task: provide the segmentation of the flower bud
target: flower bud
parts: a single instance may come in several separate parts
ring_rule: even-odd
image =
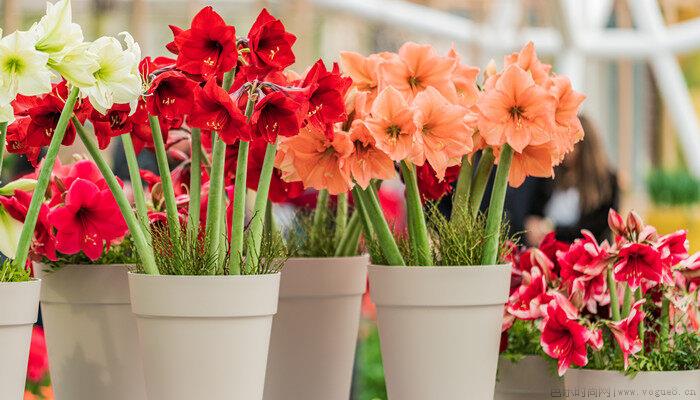
[[[608,224],[610,228],[615,235],[619,235],[621,236],[625,235],[626,231],[626,227],[624,222],[621,216],[618,212],[611,208],[608,214]]]
[[[627,218],[627,229],[629,233],[633,233],[639,234],[643,229],[645,225],[641,217],[635,211],[630,211]]]

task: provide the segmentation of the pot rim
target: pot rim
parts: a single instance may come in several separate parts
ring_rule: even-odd
[[[439,266],[409,266],[383,265],[370,263],[368,268],[380,270],[401,271],[409,271],[413,272],[418,271],[440,271],[449,270],[461,272],[472,271],[480,272],[486,270],[512,268],[512,264],[510,263],[487,265],[479,265]]]
[[[279,276],[280,272],[268,274],[244,275],[243,274],[237,275],[156,275],[129,271],[127,276],[133,276],[142,279],[165,280],[179,281],[188,280],[212,281],[227,280],[253,280],[274,279],[275,276]]]
[[[18,285],[32,286],[38,284],[39,284],[43,281],[39,278],[35,278],[33,277],[29,279],[31,280],[20,282],[0,282],[0,290],[3,286],[6,287]]]
[[[14,306],[10,307],[0,307],[0,327],[26,325],[30,325],[36,323],[38,315],[40,292],[42,284],[41,279],[36,278],[32,278],[28,281],[22,282],[4,282],[0,283],[0,304],[10,304]]]
[[[342,256],[320,257],[290,257],[285,260],[285,262],[290,260],[299,261],[305,261],[303,260],[312,261],[316,261],[320,262],[325,261],[336,259],[348,260],[353,259],[365,259],[365,258],[369,260],[369,254],[365,253],[365,254],[350,256]]]

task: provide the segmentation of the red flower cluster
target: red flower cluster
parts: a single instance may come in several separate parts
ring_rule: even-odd
[[[629,357],[644,350],[639,328],[646,316],[659,317],[664,297],[670,300],[670,331],[699,330],[697,294],[699,289],[696,283],[683,277],[682,271],[700,268],[700,253],[690,256],[685,230],[659,237],[654,228],[645,224],[637,214],[631,212],[626,220],[612,209],[609,214],[609,225],[615,235],[613,245],[605,241],[600,244],[590,232],[582,231],[582,236],[570,245],[557,241],[553,234],[546,237],[539,248],[523,249],[514,248],[507,258],[513,265],[511,295],[505,309],[504,330],[508,330],[516,319],[536,324],[541,332],[541,345],[546,354],[558,360],[559,373],[563,374],[570,365],[586,366],[589,348],[596,352],[605,346],[601,328],[607,327],[624,357],[625,368],[629,365]],[[626,310],[622,306],[623,296],[631,303],[636,288],[640,288],[633,306]]]
[[[32,246],[33,253],[39,257],[45,257],[54,261],[58,259],[58,253],[69,254],[83,253],[92,260],[98,259],[106,248],[121,241],[127,232],[127,226],[111,193],[95,164],[87,160],[81,160],[70,166],[55,165],[52,176],[52,183],[47,201],[42,204]],[[0,196],[0,203],[14,219],[24,222],[32,194],[17,190],[13,196]]]

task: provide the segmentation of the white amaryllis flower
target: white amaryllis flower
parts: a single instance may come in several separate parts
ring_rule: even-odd
[[[141,57],[140,48],[129,33],[124,32],[119,35],[123,36],[126,44],[126,50],[115,37],[102,37],[98,39],[89,46],[88,51],[94,54],[99,67],[93,74],[96,81],[94,85],[81,89],[83,95],[88,97],[93,107],[103,114],[114,104],[130,104],[132,113],[136,110],[136,106],[143,89],[138,67]]]
[[[97,61],[97,56],[90,51],[91,43],[82,43],[66,49],[54,59],[49,59],[49,65],[57,72],[61,75],[71,84],[80,88],[86,88],[95,85],[96,81],[94,74],[100,67]]]
[[[35,49],[36,38],[34,33],[26,31],[16,31],[0,40],[0,103],[5,104],[11,102],[18,93],[29,96],[42,94],[50,91],[52,74],[47,65],[49,55]]]
[[[83,43],[83,34],[80,25],[72,22],[72,17],[71,4],[69,0],[61,0],[53,4],[47,2],[46,15],[37,23],[31,28],[37,36],[36,49],[49,54],[52,60],[68,49]]]

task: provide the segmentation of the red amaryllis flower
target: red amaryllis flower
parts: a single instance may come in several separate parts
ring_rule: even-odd
[[[585,303],[592,312],[597,308],[597,303],[605,302],[606,282],[604,274],[608,253],[604,246],[600,246],[593,235],[589,231],[582,231],[583,238],[576,240],[566,252],[559,252],[557,257],[561,268],[560,273],[562,281],[569,291],[575,303],[581,305]]]
[[[322,60],[318,60],[309,71],[302,83],[302,87],[311,89],[309,96],[309,108],[307,117],[309,122],[315,125],[320,129],[324,129],[327,135],[332,135],[334,123],[342,121],[346,118],[346,113],[344,99],[345,94],[352,83],[351,78],[341,77],[338,64],[334,62],[332,71],[328,71]]]
[[[642,299],[634,304],[628,316],[620,321],[607,323],[623,353],[625,369],[628,367],[628,362],[629,356],[639,352],[642,348],[642,344],[638,330],[640,322],[644,319],[645,315],[641,308],[646,300]]]
[[[181,117],[191,113],[194,105],[195,91],[199,86],[181,72],[173,70],[158,74],[152,82],[146,96],[146,108],[150,114],[160,116],[169,119]]]
[[[28,146],[27,141],[28,127],[31,122],[30,117],[18,117],[13,123],[8,126],[7,131],[7,145],[6,147],[9,153],[24,155],[33,166],[37,165],[39,156],[41,151],[41,147],[32,147]]]
[[[54,90],[49,93],[37,96],[28,96],[18,95],[12,105],[16,115],[29,117],[29,123],[27,127],[25,142],[28,147],[39,147],[48,146],[50,143],[64,105],[64,101],[56,94],[58,85],[54,85]],[[74,141],[76,133],[73,123],[69,121],[62,143],[64,145],[71,145]]]
[[[152,74],[158,71],[170,70],[174,69],[176,62],[177,61],[168,57],[157,57],[153,59],[147,56],[143,58],[140,62],[138,66],[139,71],[144,82],[151,82]]]
[[[557,240],[555,232],[551,232],[545,236],[541,242],[538,247],[553,263],[554,267],[553,272],[558,275],[560,268],[560,266],[557,255],[560,251],[565,253],[569,250],[570,244]]]
[[[49,208],[46,204],[42,203],[34,232],[34,236],[31,248],[34,253],[45,257],[53,261],[57,261],[55,238],[49,225],[48,218]],[[10,197],[0,196],[0,204],[8,213],[13,218],[21,222],[25,221],[26,216],[32,196],[30,193],[18,190]]]
[[[619,282],[623,281],[627,282],[631,289],[637,289],[644,281],[653,284],[657,284],[662,281],[664,274],[664,267],[661,258],[661,254],[650,245],[637,243],[630,243],[622,246],[618,254],[618,260],[614,266],[614,279]]]
[[[590,340],[591,332],[578,322],[578,316],[576,311],[562,296],[557,296],[557,298],[549,303],[542,327],[541,344],[544,351],[549,356],[558,360],[558,372],[561,377],[572,364],[583,367],[588,363],[587,354],[587,344]]]
[[[185,72],[195,75],[200,75],[205,79],[218,76],[230,70],[238,63],[238,52],[236,44],[235,27],[227,25],[222,17],[211,8],[213,7],[209,6],[202,9],[192,20],[190,29],[178,32],[173,40],[177,49],[177,56],[176,67]]]
[[[45,376],[48,371],[49,363],[44,333],[43,329],[39,326],[34,326],[32,333],[31,344],[28,362],[27,375],[28,380],[34,383],[40,382]]]
[[[436,172],[429,163],[425,163],[421,166],[417,166],[416,169],[419,192],[423,201],[436,201],[441,199],[446,195],[453,191],[453,184],[457,179],[459,175],[460,166],[448,167],[445,172],[445,177],[441,182],[437,177]],[[463,207],[467,205],[459,205]]]
[[[667,266],[674,266],[676,265],[689,256],[689,243],[687,239],[687,232],[684,230],[680,230],[673,233],[665,235],[660,238],[656,247],[659,252],[660,252],[662,260]]]
[[[306,114],[307,105],[299,102],[282,91],[274,91],[267,94],[256,103],[251,120],[256,137],[262,138],[268,142],[274,143],[279,135],[287,137],[293,136],[298,134],[300,129],[302,120],[301,116]]]
[[[106,149],[112,138],[130,132],[133,127],[133,118],[130,114],[130,106],[127,104],[114,104],[112,108],[108,109],[105,115],[95,110],[90,114],[89,119],[93,124],[95,135],[98,141],[99,149]]]
[[[216,131],[226,144],[232,144],[238,139],[251,140],[251,131],[245,117],[236,106],[229,95],[225,90],[218,86],[215,79],[211,79],[206,84],[202,90],[198,91],[195,97],[195,104],[194,109],[188,120],[189,126],[200,128],[207,131]]]
[[[67,192],[64,205],[54,208],[49,215],[49,221],[56,229],[56,249],[65,254],[73,254],[83,251],[86,256],[92,260],[98,259],[101,255],[105,246],[123,237],[127,231],[127,226],[113,197],[109,190],[101,190],[96,184],[81,178],[75,180]]]
[[[531,272],[523,274],[522,284],[510,297],[507,304],[507,311],[518,319],[525,320],[535,320],[541,318],[546,310],[547,304],[553,299],[552,296],[547,294],[548,287],[544,276],[538,268],[532,268]]]
[[[251,62],[250,71],[255,73],[259,76],[263,76],[273,71],[280,71],[284,69],[295,62],[295,56],[292,50],[292,46],[296,40],[295,36],[287,31],[281,21],[275,18],[265,9],[263,9],[250,29],[248,36],[248,43],[250,50],[250,60]]]

